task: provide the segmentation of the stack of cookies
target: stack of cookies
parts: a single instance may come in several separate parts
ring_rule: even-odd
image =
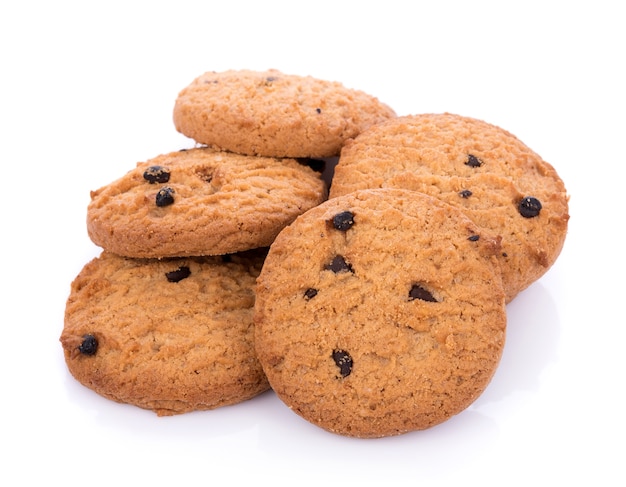
[[[506,336],[506,305],[551,267],[563,247],[568,221],[568,196],[554,169],[507,131],[481,121],[450,114],[427,114],[394,118],[366,129],[344,145],[334,172],[329,199],[301,216],[274,239],[259,277],[255,308],[256,350],[272,388],[283,401],[304,418],[332,432],[357,437],[382,437],[433,427],[468,407],[486,388],[500,360]]]
[[[272,71],[205,73],[180,92],[174,107],[175,128],[198,143],[195,148],[163,155],[142,163],[121,178],[92,193],[87,220],[88,234],[104,250],[72,282],[61,339],[68,368],[77,380],[104,396],[166,415],[213,408],[243,401],[271,388],[290,409],[312,423],[337,434],[365,438],[389,436],[431,427],[466,409],[487,387],[500,361],[506,334],[506,305],[550,268],[560,253],[567,232],[568,195],[554,168],[507,131],[481,121],[451,114],[398,115],[374,97],[335,83]],[[320,161],[339,156],[329,188],[318,169]]]
[[[245,401],[270,388],[255,352],[253,317],[256,282],[269,246],[281,230],[301,214],[328,199],[328,185],[323,176],[323,158],[336,157],[345,141],[369,126],[396,115],[376,98],[338,84],[306,77],[287,76],[274,70],[260,73],[247,71],[204,74],[183,90],[175,102],[175,126],[198,143],[196,147],[157,156],[139,164],[123,176],[92,193],[87,212],[87,230],[92,241],[103,249],[102,254],[87,264],[72,283],[61,340],[68,369],[78,381],[109,399],[146,408],[162,416],[212,408]]]

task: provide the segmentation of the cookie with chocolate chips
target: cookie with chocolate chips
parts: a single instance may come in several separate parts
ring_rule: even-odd
[[[394,118],[365,131],[345,145],[335,168],[330,197],[336,197],[359,189],[374,188],[402,188],[427,193],[463,210],[479,225],[502,237],[502,250],[499,257],[508,302],[548,271],[560,253],[565,241],[569,217],[568,198],[564,184],[554,168],[513,135],[503,129],[479,120],[452,114],[425,114]]]
[[[505,301],[497,256],[501,251],[499,239],[470,220],[461,210],[424,194],[408,190],[380,189],[358,191],[331,199],[301,215],[278,235],[272,244],[257,283],[254,321],[257,356],[275,393],[292,410],[314,424],[340,435],[368,438],[396,435],[433,426],[463,411],[484,391],[497,367],[504,346],[506,322]]]
[[[204,148],[195,148],[162,155],[141,163],[119,179],[91,193],[91,199],[87,212],[87,230],[92,241],[104,249],[122,256],[141,258],[176,257],[194,255],[220,255],[269,245],[281,229],[306,210],[324,201],[327,196],[327,185],[313,161],[246,156]]]
[[[258,71],[246,70],[231,70],[222,72],[207,72],[196,78],[178,94],[173,113],[176,130],[199,143],[242,154],[293,158],[308,157],[321,158],[337,156],[345,141],[371,125],[395,116],[395,112],[376,98],[364,92],[348,88],[339,83],[311,77],[285,74],[277,70]]]
[[[225,257],[206,257],[163,259],[132,259],[105,252],[85,265],[73,282],[66,306],[64,327],[60,339],[69,371],[80,383],[109,399],[151,410],[161,416],[215,408],[238,403],[255,396],[270,388],[254,351],[253,309],[255,298],[255,280],[261,269],[266,251],[257,250]]]

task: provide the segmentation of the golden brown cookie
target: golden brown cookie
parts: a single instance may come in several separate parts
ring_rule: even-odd
[[[554,168],[509,132],[483,121],[451,114],[424,114],[396,118],[371,128],[346,144],[335,168],[330,194],[331,198],[359,189],[387,187],[421,191],[462,209],[478,224],[502,237],[502,252],[499,257],[508,302],[548,271],[559,255],[566,237],[568,222],[568,197],[563,182]]]
[[[308,421],[336,434],[367,438],[388,436],[431,427],[464,410],[484,391],[498,365],[504,344],[506,322],[505,301],[496,254],[500,252],[499,240],[474,223],[459,210],[425,194],[403,190],[381,189],[358,191],[332,199],[304,213],[280,233],[272,245],[258,280],[255,319],[256,352],[273,389],[284,403]]]
[[[220,255],[269,245],[280,230],[301,213],[325,200],[327,196],[326,184],[320,174],[303,161],[246,156],[204,148],[197,148],[162,155],[141,163],[119,179],[93,192],[87,213],[87,230],[92,241],[106,250],[128,257],[147,258],[198,255]]]
[[[153,260],[125,258],[106,252],[85,265],[72,284],[66,307],[64,328],[60,339],[69,371],[82,384],[107,398],[154,411],[159,415],[170,415],[197,410],[206,410],[237,403],[253,397],[270,388],[254,351],[253,312],[255,297],[255,280],[261,269],[265,252],[255,251],[226,257],[207,257]]]
[[[340,83],[317,79],[310,76],[287,75],[277,70],[260,71],[242,70],[230,70],[222,72],[208,72],[200,76],[180,92],[176,100],[173,115],[176,129],[199,143],[243,154],[277,157],[311,157],[320,158],[337,156],[344,142],[369,126],[395,116],[394,111],[376,98],[361,91],[346,88]]]

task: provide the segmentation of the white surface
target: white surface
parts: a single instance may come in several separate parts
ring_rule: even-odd
[[[375,3],[326,1],[306,2],[174,2],[166,9],[158,2],[3,2],[0,8],[0,139],[2,163],[2,324],[0,364],[2,391],[0,485],[42,485],[60,481],[70,485],[181,485],[267,481],[276,485],[366,485],[376,482],[407,485],[570,485],[626,485],[623,467],[625,429],[622,396],[624,385],[624,259],[622,234],[626,149],[624,50],[626,38],[618,2],[404,2],[390,0]],[[268,69],[337,80],[380,97],[400,114],[448,111],[484,119],[510,130],[557,168],[570,193],[570,230],[563,252],[551,271],[509,305],[508,340],[501,366],[487,391],[466,411],[434,429],[381,440],[357,440],[330,435],[295,416],[271,393],[222,410],[165,418],[131,407],[108,402],[75,382],[66,371],[59,340],[70,282],[89,259],[100,252],[86,237],[85,216],[90,191],[120,176],[138,161],[192,144],[174,130],[170,112],[177,92],[203,71],[235,68]]]

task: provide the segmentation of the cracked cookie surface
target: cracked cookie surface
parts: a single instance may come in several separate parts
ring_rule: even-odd
[[[308,165],[308,161],[245,156],[206,148],[196,148],[162,155],[141,163],[119,179],[91,193],[91,198],[87,212],[87,230],[92,241],[104,249],[126,257],[153,258],[198,255],[220,255],[269,245],[281,229],[306,210],[324,201],[327,196],[327,188],[321,174]]]
[[[381,189],[358,191],[329,200],[305,213],[281,232],[272,245],[258,280],[255,310],[255,335],[257,355],[275,392],[293,411],[317,425],[340,435],[360,437],[383,437],[421,429],[436,425],[467,408],[487,386],[499,362],[503,348],[506,323],[504,294],[496,255],[500,250],[500,240],[468,219],[460,210],[423,194],[405,190]]]
[[[215,408],[247,400],[268,389],[268,384],[254,350],[253,314],[256,280],[263,262],[265,251],[255,251],[224,257],[211,257],[160,259],[132,259],[105,252],[85,265],[73,282],[66,306],[64,327],[60,339],[68,369],[78,381],[106,398],[151,410],[161,416]]]
[[[345,141],[371,125],[395,116],[395,112],[376,98],[359,90],[350,89],[337,82],[323,80],[312,77],[286,74],[276,70],[259,71],[245,70],[230,70],[222,72],[208,72],[198,77],[179,93],[175,103],[173,117],[176,129],[199,143],[242,154],[278,157],[315,157],[320,158],[337,156]]]
[[[404,116],[380,124],[362,133],[344,146],[336,168],[329,197],[335,197],[359,189],[388,187],[421,191],[462,209],[478,224],[502,237],[502,251],[499,257],[508,302],[549,270],[562,250],[566,236],[569,217],[568,198],[564,184],[554,168],[509,132],[480,120],[447,113]]]

